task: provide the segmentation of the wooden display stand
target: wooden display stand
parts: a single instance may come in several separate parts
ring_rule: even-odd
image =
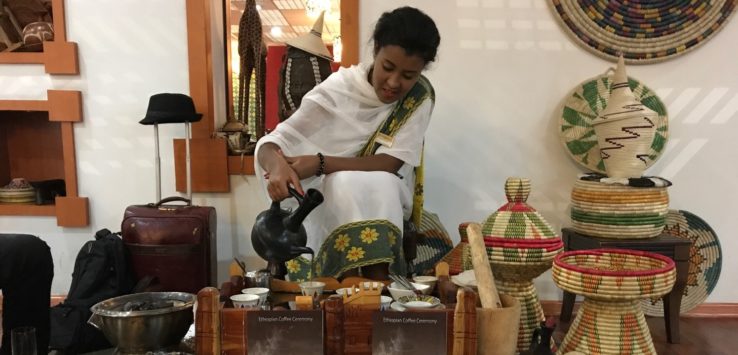
[[[223,284],[220,290],[210,287],[202,289],[198,294],[198,307],[196,315],[196,353],[200,355],[231,354],[245,354],[247,350],[247,315],[250,310],[230,308],[229,296],[240,292],[245,283],[241,276],[233,275],[230,281]],[[360,287],[360,291],[354,295],[334,296],[324,299],[321,303],[324,319],[324,344],[325,354],[371,354],[372,344],[372,316],[379,310],[378,298],[380,290],[375,288]],[[417,310],[424,312],[446,312],[447,348],[447,355],[477,355],[476,309],[477,294],[468,289],[458,289],[458,297],[464,301],[457,305],[447,305],[446,309]],[[293,294],[278,293],[272,296],[277,303],[291,299],[296,291],[288,281],[272,280],[272,292],[277,292],[275,286],[282,291],[287,290]],[[327,283],[326,288],[335,289],[341,286],[359,285],[367,279],[355,278],[348,278],[340,282]],[[440,270],[439,279],[448,281],[448,265]]]
[[[65,15],[64,0],[51,0],[52,6],[53,20],[54,40],[43,42],[43,52],[4,52],[0,53],[0,64],[43,64],[45,67],[45,72],[49,74],[59,74],[74,75],[79,74],[79,70],[77,50],[77,45],[73,42],[67,42],[66,38]]]
[[[222,308],[219,301],[220,293],[217,289],[209,287],[201,290],[198,294],[198,307],[196,315],[196,353],[202,355],[229,354],[245,354],[247,350],[247,338],[248,328],[247,315],[250,309],[234,308]],[[371,354],[372,315],[379,310],[359,306],[351,308],[350,304],[344,305],[342,297],[333,297],[325,300],[321,304],[325,320],[324,337],[326,354],[330,355],[347,354]],[[453,309],[427,310],[423,312],[447,312],[447,330],[448,334],[447,349],[447,354],[462,355],[475,355],[476,351],[472,351],[470,346],[467,351],[458,352],[454,351],[455,336],[464,337],[467,343],[469,338],[476,339],[476,330],[473,322],[458,322],[457,326],[465,329],[454,329],[455,314]],[[464,319],[470,317],[464,314]]]
[[[58,225],[64,227],[83,227],[89,225],[89,199],[78,196],[77,178],[73,124],[82,120],[82,100],[80,91],[48,90],[46,100],[0,100],[0,140],[0,184],[5,185],[13,178],[22,177],[30,181],[54,179],[65,179],[66,197],[56,197],[55,204],[47,205],[17,204],[0,204],[0,215],[56,216]]]

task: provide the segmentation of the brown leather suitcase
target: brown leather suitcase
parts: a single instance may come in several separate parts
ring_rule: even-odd
[[[130,253],[132,265],[137,281],[151,275],[159,280],[155,287],[162,291],[176,291],[197,294],[200,289],[209,286],[217,287],[216,209],[212,207],[192,205],[190,154],[189,146],[191,121],[198,120],[199,116],[191,115],[191,120],[178,120],[177,113],[171,114],[157,110],[152,117],[162,118],[161,122],[149,118],[149,113],[141,123],[154,125],[156,144],[156,157],[157,203],[130,206],[126,208],[121,228],[123,241]],[[177,196],[161,199],[161,189],[158,124],[185,122],[186,132],[187,198]],[[184,95],[178,94],[159,94],[152,96],[167,99],[182,99]],[[153,100],[149,102],[149,109],[151,113]],[[172,204],[172,202],[184,202],[184,204]]]
[[[216,210],[212,207],[191,206],[188,199],[177,197],[168,197],[155,204],[130,206],[125,210],[122,228],[123,241],[130,253],[134,272],[138,280],[148,276],[156,276],[163,291],[174,291],[187,292],[196,294],[202,287],[217,285],[216,230]],[[168,203],[174,201],[184,201],[186,205]]]

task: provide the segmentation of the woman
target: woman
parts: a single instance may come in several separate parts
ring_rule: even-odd
[[[323,194],[326,201],[309,215],[304,224],[308,234],[308,246],[319,251],[314,260],[315,273],[319,276],[339,277],[358,274],[375,279],[387,279],[388,268],[399,274],[404,274],[406,266],[402,255],[401,228],[413,211],[422,209],[422,200],[413,201],[415,191],[422,195],[422,187],[416,187],[414,169],[421,164],[423,140],[433,107],[433,89],[421,73],[435,58],[441,38],[432,19],[416,8],[404,7],[382,14],[373,31],[373,63],[343,68],[306,94],[299,109],[269,135],[262,138],[257,145],[257,172],[266,179],[267,191],[272,200],[279,201],[289,197],[288,186],[292,186],[301,194],[306,187],[318,188]],[[305,267],[293,261],[287,264],[292,279],[296,274],[305,275]]]

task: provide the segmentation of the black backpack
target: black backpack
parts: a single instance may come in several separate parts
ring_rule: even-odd
[[[69,354],[74,354],[92,351],[112,347],[101,331],[87,323],[92,314],[90,308],[95,304],[104,300],[118,296],[131,293],[134,287],[134,278],[128,255],[121,238],[118,233],[112,233],[107,229],[102,229],[95,234],[95,240],[86,242],[77,255],[72,276],[72,282],[67,297],[63,303],[51,308],[50,321],[50,348]]]

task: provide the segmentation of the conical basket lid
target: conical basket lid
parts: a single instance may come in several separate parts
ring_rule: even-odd
[[[623,57],[620,56],[616,70],[613,77],[613,82],[611,86],[611,94],[607,102],[606,108],[592,121],[592,125],[597,125],[607,122],[611,122],[629,118],[636,116],[643,116],[655,118],[658,117],[658,113],[643,105],[635,96],[630,88]]]
[[[324,21],[324,12],[321,12],[311,31],[295,38],[286,41],[285,44],[297,48],[314,55],[332,61],[333,58],[328,49],[322,40],[322,33]]]
[[[520,240],[520,241],[529,240],[532,242],[539,242],[546,239],[560,239],[558,235],[548,223],[534,208],[527,204],[527,199],[530,192],[530,181],[526,178],[518,178],[512,177],[507,179],[505,186],[505,190],[508,202],[487,218],[483,225],[482,231],[485,239],[493,239],[504,238]]]

